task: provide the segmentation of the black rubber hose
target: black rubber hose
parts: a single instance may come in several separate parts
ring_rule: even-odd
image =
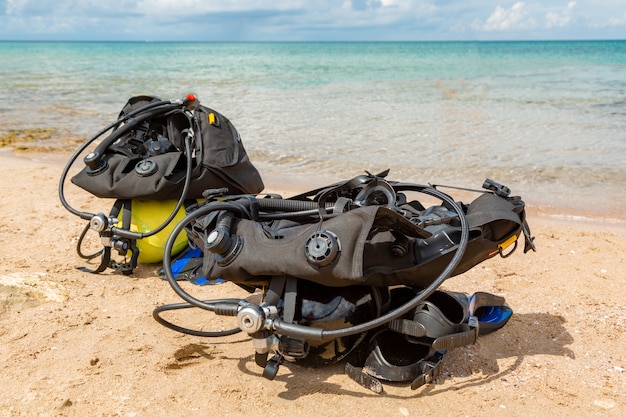
[[[448,264],[436,279],[425,289],[421,291],[411,300],[404,305],[384,315],[365,323],[344,329],[332,330],[327,330],[308,327],[286,322],[279,319],[274,321],[274,326],[276,333],[298,338],[323,341],[335,339],[368,331],[385,324],[408,313],[429,296],[449,277],[460,262],[466,250],[469,239],[469,225],[462,208],[448,195],[432,188],[425,188],[420,192],[434,196],[449,204],[452,209],[459,215],[461,234],[459,244],[453,257]]]
[[[115,130],[97,146],[93,153],[98,154],[99,157],[102,157],[107,149],[117,140],[140,124],[147,120],[167,113],[177,108],[179,106],[170,104],[166,106],[158,107],[150,111],[143,113],[137,117],[133,118],[122,126]]]
[[[302,218],[304,217],[315,216],[319,217],[320,213],[319,209],[320,203],[315,201],[305,200],[275,199],[262,198],[257,200],[260,209],[266,211],[259,214],[259,220],[277,220],[293,218]],[[335,203],[325,203],[324,207],[327,213],[333,209]]]
[[[263,198],[257,200],[260,209],[275,211],[283,211],[292,212],[313,210],[317,210],[319,207],[319,203],[314,201],[304,200],[296,200],[272,198]],[[334,204],[328,203],[325,208],[332,208]]]
[[[421,291],[411,300],[402,306],[382,316],[362,324],[338,330],[327,330],[309,327],[283,321],[279,319],[274,320],[273,327],[276,333],[288,336],[310,340],[326,341],[365,332],[385,324],[408,313],[429,296],[449,277],[460,262],[465,252],[469,239],[469,225],[462,208],[448,195],[430,187],[426,187],[418,191],[438,198],[448,204],[459,216],[461,232],[460,240],[454,255],[446,267],[432,283],[425,289]],[[187,224],[196,218],[216,210],[226,210],[240,212],[240,208],[228,203],[210,203],[185,217],[173,230],[165,245],[163,264],[165,273],[168,281],[176,293],[191,305],[214,312],[215,306],[197,299],[185,292],[177,283],[171,269],[171,252],[175,238]]]
[[[157,322],[170,329],[186,334],[204,337],[221,337],[236,334],[241,332],[241,328],[234,328],[229,330],[210,332],[191,329],[179,326],[168,321],[162,318],[160,314],[165,311],[170,311],[191,308],[195,307],[188,303],[179,303],[177,304],[170,304],[157,307],[153,311],[153,317]],[[211,302],[228,303],[234,304],[235,313],[239,300],[215,300],[213,301],[206,301],[207,303]]]
[[[225,214],[223,215],[218,216],[218,218],[216,222],[215,230],[220,230],[225,232],[223,233],[230,233],[230,231],[234,217],[233,213],[231,212],[225,212]]]
[[[143,233],[139,233],[115,227],[111,228],[112,232],[121,237],[133,239],[140,239],[152,236],[158,233],[170,224],[170,223],[176,216],[183,205],[186,199],[191,182],[191,177],[193,160],[192,149],[192,136],[188,135],[185,140],[186,163],[187,161],[185,180],[181,194],[177,204],[168,217],[163,223],[151,231]]]
[[[102,249],[97,252],[88,255],[83,253],[81,249],[82,245],[82,244],[87,233],[91,228],[90,227],[90,223],[87,223],[79,236],[76,247],[77,251],[77,254],[83,259],[91,260],[101,255],[102,254],[104,249]]]
[[[118,126],[122,123],[139,113],[149,110],[156,107],[175,104],[171,101],[158,101],[143,106],[119,118],[114,122],[105,127],[99,131],[82,144],[71,156],[65,166],[60,177],[58,190],[59,198],[63,206],[71,213],[85,220],[89,220],[96,214],[79,211],[70,206],[64,195],[64,185],[69,171],[78,157],[98,138],[108,131]]]
[[[228,203],[216,202],[212,202],[200,207],[196,210],[190,213],[177,224],[172,231],[165,244],[163,260],[163,270],[170,285],[175,292],[184,300],[191,305],[205,310],[216,311],[215,303],[202,301],[193,297],[181,288],[173,274],[171,267],[172,258],[171,257],[173,246],[177,236],[183,231],[187,224],[199,217],[211,213],[209,212],[225,210],[228,211],[233,211],[240,214],[244,207]]]

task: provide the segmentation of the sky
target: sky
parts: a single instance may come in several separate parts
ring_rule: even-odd
[[[151,41],[425,41],[448,40],[567,40],[590,39],[626,39],[626,0],[527,0],[523,1],[489,0],[207,0],[0,0],[0,40]]]

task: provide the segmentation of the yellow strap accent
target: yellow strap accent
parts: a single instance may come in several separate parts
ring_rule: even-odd
[[[517,240],[517,235],[512,235],[512,236],[502,243],[498,245],[501,251],[504,250],[512,244]]]
[[[219,126],[219,123],[214,113],[209,113],[208,118],[208,120],[210,124],[215,126]]]

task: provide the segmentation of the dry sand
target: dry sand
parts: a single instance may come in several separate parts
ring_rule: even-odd
[[[539,251],[523,255],[520,250],[508,259],[492,259],[445,283],[446,289],[469,292],[481,290],[504,295],[515,314],[503,330],[480,338],[475,345],[450,351],[445,358],[443,373],[436,383],[412,392],[406,385],[385,385],[385,393],[377,396],[344,376],[342,366],[308,370],[291,364],[282,366],[274,382],[264,379],[254,361],[250,340],[241,334],[220,339],[207,339],[179,334],[158,324],[152,317],[152,309],[163,304],[181,301],[167,284],[155,275],[159,265],[141,265],[131,277],[114,274],[89,275],[75,268],[86,263],[75,254],[75,243],[84,223],[61,207],[56,193],[62,165],[28,155],[17,159],[5,150],[0,155],[1,212],[0,239],[0,416],[216,416],[223,415],[346,416],[621,416],[626,415],[626,315],[624,305],[626,293],[626,227],[619,221],[604,223],[593,219],[555,218],[534,207],[528,207],[530,225]],[[197,310],[168,316],[186,325],[214,329],[231,324]],[[191,288],[209,297],[245,295],[230,283],[216,286]],[[68,186],[68,197],[77,207],[108,206],[85,193]],[[276,178],[265,178],[268,191],[282,191]]]

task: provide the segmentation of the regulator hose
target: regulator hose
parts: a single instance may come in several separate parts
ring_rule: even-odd
[[[415,308],[428,297],[449,277],[460,262],[465,252],[469,239],[469,224],[461,206],[446,194],[432,188],[424,188],[421,192],[436,197],[449,204],[452,209],[459,215],[461,234],[460,240],[454,255],[446,267],[440,274],[428,287],[421,291],[412,299],[402,306],[368,322],[343,329],[333,330],[318,329],[287,322],[277,319],[273,323],[276,333],[293,337],[319,341],[325,341],[356,334],[368,331],[385,324],[404,315]]]
[[[95,215],[91,213],[82,212],[75,209],[66,201],[64,194],[64,185],[69,171],[79,156],[97,139],[105,133],[110,130],[117,127],[122,123],[134,116],[138,114],[156,107],[164,106],[169,110],[179,107],[183,104],[182,100],[180,103],[171,100],[169,101],[159,101],[150,103],[126,114],[100,130],[86,141],[71,155],[62,172],[59,183],[58,192],[61,203],[69,212],[85,220],[89,220]]]
[[[174,277],[171,267],[171,253],[176,238],[190,222],[203,215],[208,214],[213,211],[221,211],[219,210],[231,211],[242,214],[242,207],[233,204],[220,202],[212,202],[200,207],[189,214],[178,223],[171,232],[165,244],[163,260],[163,270],[170,285],[177,295],[187,302],[191,306],[197,307],[206,310],[216,312],[215,302],[211,301],[202,301],[192,296],[182,289]],[[238,305],[241,300],[236,300],[234,304]],[[163,305],[160,310],[163,311],[163,307],[168,307]]]
[[[265,220],[271,220],[291,218],[313,216],[319,215],[320,205],[328,213],[329,208],[331,211],[335,207],[335,203],[322,203],[314,201],[269,198],[255,200],[258,202],[259,208],[274,211],[278,211],[278,213],[264,213],[259,215],[259,218]]]
[[[170,304],[157,307],[153,311],[153,318],[162,325],[172,330],[191,335],[203,337],[221,337],[236,334],[241,332],[241,329],[237,327],[229,330],[210,332],[190,329],[179,326],[168,321],[162,318],[160,314],[165,311],[171,311],[191,308],[195,306],[188,303],[180,303],[176,304]],[[221,303],[227,305],[231,305],[235,307],[235,312],[240,300],[238,299],[222,299],[220,300],[213,300],[205,301],[208,305],[209,303],[216,304]]]
[[[275,333],[288,336],[307,340],[326,341],[365,332],[385,324],[408,313],[429,296],[449,277],[460,262],[465,252],[469,239],[469,224],[462,207],[446,194],[431,187],[424,186],[414,191],[430,195],[441,200],[457,213],[460,221],[461,236],[454,255],[446,267],[431,284],[402,306],[370,321],[351,327],[335,330],[327,330],[305,326],[284,321],[279,318],[272,321],[272,329]],[[189,214],[176,225],[165,244],[163,263],[166,278],[176,293],[187,302],[185,308],[193,306],[218,313],[214,304],[206,301],[202,301],[192,296],[183,290],[177,282],[171,270],[171,253],[176,236],[192,221],[201,216],[216,210],[226,210],[241,214],[243,208],[229,203],[212,202]],[[285,203],[283,208],[289,206],[306,208],[309,203],[305,201],[307,204]],[[167,310],[169,306],[161,306],[158,312]],[[317,208],[318,202],[312,202]]]
[[[79,211],[70,206],[64,195],[64,185],[69,171],[79,156],[98,138],[111,129],[115,129],[103,142],[99,144],[93,152],[92,161],[96,162],[103,154],[106,149],[122,136],[142,122],[149,119],[166,113],[189,104],[189,99],[183,100],[171,100],[151,102],[122,116],[115,121],[99,131],[76,150],[63,169],[59,183],[58,192],[61,203],[69,212],[85,220],[90,220],[97,214]],[[191,183],[191,175],[193,164],[192,141],[194,135],[190,132],[185,139],[186,169],[185,180],[181,194],[176,206],[165,221],[151,231],[140,233],[115,227],[110,228],[118,236],[131,239],[140,239],[152,236],[163,230],[175,217],[184,203]],[[87,259],[95,257],[98,253],[91,255],[86,255]],[[132,120],[121,127],[118,126],[132,118]],[[193,125],[189,131],[193,133]]]
[[[162,222],[158,227],[148,232],[140,233],[115,227],[111,228],[112,232],[118,235],[118,236],[133,239],[140,239],[152,236],[158,233],[168,226],[173,219],[175,218],[185,201],[191,182],[191,176],[193,160],[192,149],[192,136],[188,135],[185,140],[185,146],[186,160],[187,164],[186,169],[185,180],[181,194],[175,207],[170,214],[167,219]]]

